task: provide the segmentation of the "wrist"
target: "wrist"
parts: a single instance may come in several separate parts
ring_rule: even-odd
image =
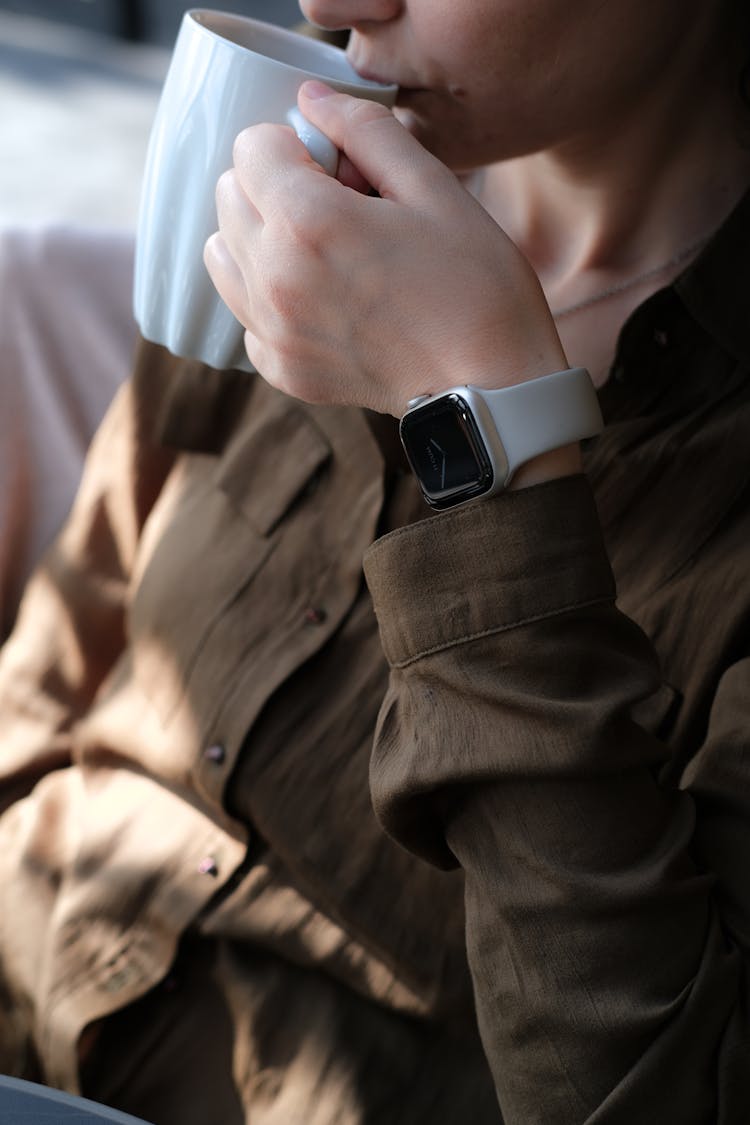
[[[400,433],[406,454],[428,504],[438,509],[492,495],[508,487],[518,488],[581,472],[580,440],[600,432],[603,424],[596,394],[586,369],[564,369],[502,387],[487,390],[475,386],[457,386],[434,396],[422,396],[412,401],[400,424]]]
[[[583,467],[581,452],[579,443],[575,443],[542,454],[524,463],[516,472],[508,486],[510,490],[528,487],[555,479],[580,473]]]
[[[505,388],[548,375],[549,373],[567,369],[569,365],[567,358],[561,346],[541,347],[533,354],[524,353],[522,358],[515,360],[512,355],[506,351],[499,362],[495,360],[492,364],[485,364],[478,370],[473,365],[469,371],[476,373],[465,379],[466,383],[487,391]]]

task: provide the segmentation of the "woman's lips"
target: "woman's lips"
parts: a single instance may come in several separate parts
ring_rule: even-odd
[[[359,77],[366,81],[389,86],[397,86],[399,89],[399,96],[402,92],[406,94],[420,92],[423,88],[400,81],[397,77],[384,74],[373,68],[357,65],[353,59],[349,59],[350,64],[357,73]]]
[[[398,90],[396,100],[397,105],[411,98],[416,95],[424,92],[425,88],[416,86],[410,86],[400,82],[396,79],[388,78],[366,71],[358,71],[359,76],[369,82],[374,82],[388,86],[397,86]]]
[[[366,70],[355,68],[359,77],[365,81],[388,86],[401,86],[396,80],[389,78],[377,73]]]

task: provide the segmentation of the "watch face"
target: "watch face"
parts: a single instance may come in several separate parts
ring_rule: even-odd
[[[401,437],[407,456],[429,504],[436,508],[445,508],[488,492],[494,480],[492,465],[468,404],[458,394],[449,394],[408,413],[402,418],[400,429]]]

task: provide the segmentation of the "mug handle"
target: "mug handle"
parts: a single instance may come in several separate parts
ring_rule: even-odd
[[[339,152],[337,148],[329,138],[307,120],[296,105],[286,115],[287,122],[292,126],[312,157],[324,170],[329,175],[334,176],[338,167]]]

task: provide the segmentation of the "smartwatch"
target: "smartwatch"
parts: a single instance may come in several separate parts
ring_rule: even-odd
[[[477,498],[490,496],[506,489],[518,467],[538,455],[600,433],[604,427],[597,395],[586,368],[571,368],[499,389],[487,390],[474,386],[456,386],[433,396],[423,395],[411,400],[400,424],[400,437],[409,462],[428,504],[435,509],[445,509]]]

